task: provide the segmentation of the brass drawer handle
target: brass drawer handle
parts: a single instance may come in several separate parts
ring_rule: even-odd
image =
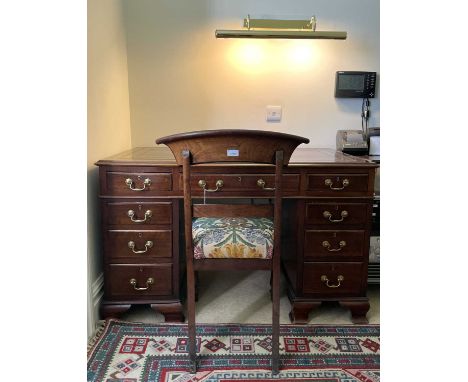
[[[344,218],[348,217],[349,214],[348,213],[346,210],[342,210],[340,216],[341,214],[341,219],[332,219],[333,215],[328,211],[324,211],[323,214],[324,218],[329,218],[327,219],[331,222],[340,222],[344,220]]]
[[[338,284],[334,285],[331,285],[330,286],[328,277],[326,275],[322,275],[321,277],[321,281],[326,283],[326,286],[330,288],[337,288],[341,285],[341,281],[345,280],[344,279],[344,276],[340,275],[337,278]]]
[[[142,223],[146,221],[147,219],[152,217],[152,211],[150,210],[148,210],[145,212],[144,219],[134,219],[135,212],[133,210],[129,210],[127,213],[128,217],[130,217],[131,221],[137,223]]]
[[[346,241],[343,240],[339,242],[339,248],[331,248],[331,244],[327,241],[323,241],[322,244],[322,246],[326,248],[328,251],[333,252],[337,252],[342,250],[342,248],[346,246]]]
[[[134,182],[133,179],[129,178],[128,177],[125,181],[126,185],[128,186],[130,190],[135,191],[142,191],[146,189],[146,186],[150,186],[151,184],[151,179],[148,178],[144,179],[143,186],[143,188],[134,188],[133,186]]]
[[[266,182],[262,179],[258,179],[257,182],[257,186],[261,188],[266,191],[274,191],[275,189],[276,188],[265,187]]]
[[[198,183],[199,187],[203,189],[204,191],[209,192],[214,192],[218,191],[222,188],[224,184],[223,180],[217,180],[215,186],[216,184],[216,189],[208,189],[206,188],[206,184],[207,184],[205,180],[199,180]]]
[[[153,247],[153,242],[151,241],[146,241],[144,250],[135,250],[135,243],[134,241],[130,241],[128,242],[128,246],[132,251],[133,253],[138,254],[142,254],[147,252],[148,250],[149,249]]]
[[[133,286],[134,290],[140,291],[144,291],[149,289],[151,284],[155,283],[154,282],[154,279],[150,277],[150,278],[147,279],[146,283],[146,287],[137,287],[137,280],[133,278],[131,279],[130,280],[130,284]]]
[[[350,184],[349,180],[347,178],[343,179],[342,183],[342,187],[333,187],[333,182],[331,179],[327,178],[324,183],[327,187],[328,185],[331,190],[342,190]]]

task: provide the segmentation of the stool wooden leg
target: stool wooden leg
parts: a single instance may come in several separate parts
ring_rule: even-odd
[[[272,274],[272,286],[273,304],[272,325],[272,374],[279,374],[279,335],[280,327],[279,322],[280,300],[279,292],[280,288],[280,277],[279,266],[275,265]]]
[[[187,303],[188,337],[188,349],[190,364],[190,373],[196,373],[196,334],[195,311],[195,276],[192,266],[191,269],[187,269]]]

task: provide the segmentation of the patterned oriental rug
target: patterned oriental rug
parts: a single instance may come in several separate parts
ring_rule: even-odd
[[[241,325],[235,324],[213,325],[197,325],[197,335],[198,371],[196,375],[188,373],[187,340],[187,326],[183,324],[147,324],[126,322],[112,319],[107,321],[96,341],[88,351],[88,382],[142,382],[151,381],[174,382],[247,382],[273,381],[287,382],[291,381],[316,382],[375,382],[380,380],[379,364],[380,356],[379,325],[345,325],[341,326],[323,325],[282,325],[280,335],[280,374],[275,376],[271,375],[271,328],[267,325]]]

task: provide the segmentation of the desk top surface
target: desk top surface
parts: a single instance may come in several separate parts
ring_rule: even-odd
[[[297,148],[291,157],[289,166],[328,165],[355,165],[367,167],[376,167],[376,165],[369,160],[354,156],[348,155],[336,150],[327,148]],[[137,147],[104,159],[97,162],[96,165],[140,165],[177,166],[176,161],[171,151],[165,146],[159,147]],[[236,165],[223,163],[223,166]],[[211,166],[216,164],[210,164]]]

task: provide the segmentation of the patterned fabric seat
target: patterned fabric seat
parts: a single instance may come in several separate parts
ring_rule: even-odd
[[[267,218],[194,218],[192,222],[192,228],[194,251],[194,259],[211,258],[234,258],[239,259],[243,258],[248,259],[256,258],[265,259],[271,259],[273,251],[273,243],[274,225],[272,220]]]

